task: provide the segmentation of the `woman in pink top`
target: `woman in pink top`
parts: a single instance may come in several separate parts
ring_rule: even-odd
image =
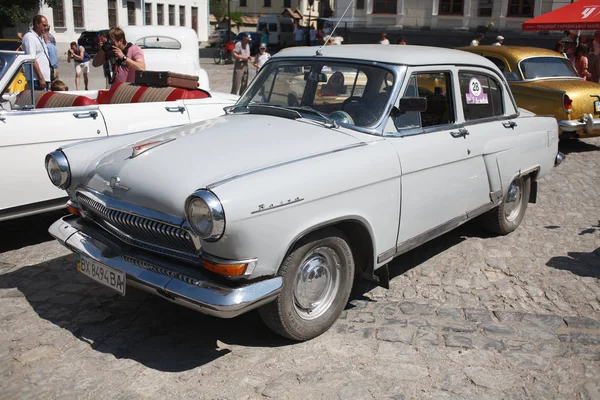
[[[573,62],[576,70],[579,76],[586,80],[591,77],[591,73],[588,70],[588,60],[587,56],[588,50],[587,46],[583,45],[580,45],[576,48],[574,60]]]

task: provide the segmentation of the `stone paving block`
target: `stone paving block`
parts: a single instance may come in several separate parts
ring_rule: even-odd
[[[387,327],[379,328],[376,333],[375,337],[379,340],[387,341],[392,342],[399,342],[407,344],[413,344],[414,342],[415,330],[412,328],[404,328],[397,326],[392,327]]]
[[[533,353],[537,352],[537,344],[533,342],[526,341],[520,340],[505,340],[504,342],[507,350],[517,352],[529,353]]]
[[[448,347],[473,348],[474,348],[473,343],[473,338],[468,336],[457,334],[444,334],[443,336],[445,340],[445,345]]]
[[[508,353],[503,356],[508,360],[508,362],[512,365],[516,367],[521,368],[524,370],[533,370],[546,371],[549,367],[552,361],[548,358],[533,354],[517,353]]]
[[[545,329],[535,326],[519,326],[518,329],[520,337],[526,340],[539,341],[558,341],[558,335],[554,333],[545,330]]]
[[[420,329],[416,332],[415,339],[415,345],[419,347],[431,347],[440,346],[441,342],[440,336],[436,332],[432,332],[424,329]]]
[[[516,329],[514,327],[502,324],[486,323],[479,325],[479,329],[483,329],[483,332],[488,335],[506,338],[515,338],[518,334]]]
[[[519,312],[505,311],[500,310],[496,310],[492,312],[500,322],[505,323],[514,323],[521,322],[523,318],[524,314]]]
[[[500,390],[502,391],[510,389],[521,381],[517,375],[509,371],[501,370],[492,370],[488,368],[474,367],[468,367],[463,369],[463,371],[469,378],[476,385],[492,389]]]
[[[25,364],[44,358],[55,358],[60,356],[61,352],[53,346],[39,346],[14,357],[18,362]]]
[[[435,307],[429,304],[422,304],[411,302],[405,302],[400,304],[400,308],[404,314],[411,315],[431,315],[435,313]]]
[[[563,317],[555,315],[545,315],[525,314],[523,317],[523,323],[530,323],[549,331],[553,331],[562,327],[565,325]]]
[[[566,316],[568,317],[564,317],[564,321],[569,328],[580,329],[600,330],[600,320],[598,320],[586,317],[581,317],[577,316],[573,317]]]
[[[481,323],[492,322],[492,314],[489,310],[481,309],[464,309],[466,320],[477,324]]]
[[[442,322],[440,325],[442,331],[445,332],[476,332],[479,330],[475,324],[466,322],[464,323],[452,323]]]
[[[595,334],[573,333],[569,333],[565,334],[559,334],[558,337],[561,342],[567,342],[580,344],[585,345],[596,345],[600,344],[600,334]]]
[[[436,314],[441,318],[445,318],[454,320],[455,321],[463,321],[465,317],[464,316],[463,310],[459,308],[445,307],[442,306],[436,310]]]

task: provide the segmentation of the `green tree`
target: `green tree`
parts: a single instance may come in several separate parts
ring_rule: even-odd
[[[37,0],[0,0],[0,26],[5,27],[12,27],[19,23],[31,23],[32,18],[38,10],[39,4]],[[48,6],[52,7],[61,2],[63,0],[43,0]]]
[[[227,14],[227,0],[210,0],[209,4],[210,8],[210,13],[211,13],[216,17],[217,21],[221,21]],[[0,0],[0,1],[4,1],[5,0]]]

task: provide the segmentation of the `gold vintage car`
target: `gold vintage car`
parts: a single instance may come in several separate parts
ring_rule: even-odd
[[[570,61],[559,53],[551,50],[541,48],[514,46],[479,46],[475,47],[463,47],[458,49],[482,55],[496,64],[504,73],[518,106],[541,115],[554,115],[558,122],[562,139],[573,137],[584,138],[600,136],[600,84],[586,81],[579,77]]]

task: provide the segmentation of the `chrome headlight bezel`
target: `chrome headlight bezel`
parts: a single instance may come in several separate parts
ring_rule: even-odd
[[[203,240],[210,242],[216,242],[222,237],[224,232],[226,223],[224,209],[218,197],[210,191],[205,189],[199,189],[187,198],[185,205],[185,214],[187,222],[191,230]],[[197,204],[206,208],[207,212],[201,221],[195,220],[192,208]],[[210,224],[204,231],[198,226],[203,223],[209,222]]]
[[[57,150],[46,155],[45,162],[46,171],[51,182],[57,187],[64,190],[69,187],[71,179],[71,173],[69,163],[64,153],[60,150]],[[59,179],[53,179],[53,175],[58,178]],[[50,166],[51,162],[53,166]]]

